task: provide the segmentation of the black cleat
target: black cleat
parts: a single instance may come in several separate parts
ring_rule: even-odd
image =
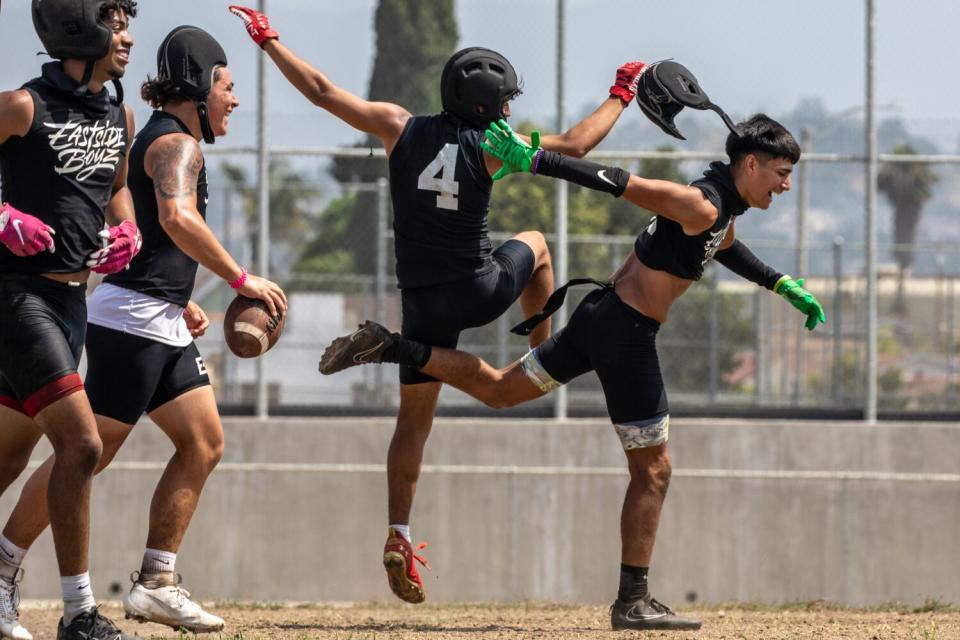
[[[630,603],[625,603],[617,599],[610,608],[612,630],[619,630],[628,629],[635,630],[698,630],[701,626],[701,620],[679,616],[667,607],[648,594],[642,598]]]
[[[65,628],[62,617],[58,625],[57,640],[138,640],[137,636],[126,634],[120,631],[112,621],[99,613],[99,606],[77,615]]]
[[[383,326],[373,321],[365,321],[356,331],[348,336],[338,337],[327,347],[322,356],[319,365],[319,372],[325,375],[329,375],[357,365],[382,362],[384,352],[396,342],[396,337]]]

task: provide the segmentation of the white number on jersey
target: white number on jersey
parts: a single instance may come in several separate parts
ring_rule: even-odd
[[[447,143],[440,151],[430,164],[419,175],[417,187],[421,190],[439,192],[436,207],[456,211],[458,207],[459,184],[455,180],[455,172],[456,162],[459,151],[457,144]]]

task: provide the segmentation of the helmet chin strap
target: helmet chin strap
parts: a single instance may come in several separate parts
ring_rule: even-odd
[[[82,97],[87,93],[89,84],[92,78],[96,62],[91,60],[86,62],[83,75],[81,81],[74,91],[74,95],[77,97]]]
[[[74,91],[74,96],[79,98],[84,96],[89,90],[89,84],[92,78],[95,68],[96,61],[87,61],[85,66],[83,75],[81,81]],[[121,83],[119,79],[115,78],[111,81],[114,87],[115,93],[114,104],[121,105],[124,100],[124,91]]]
[[[115,98],[115,104],[120,105],[123,103],[124,97],[124,91],[121,83],[119,79],[113,79],[112,84],[114,85],[116,97]]]
[[[197,111],[204,142],[208,144],[215,144],[215,135],[209,120],[209,115],[206,100],[197,103]]]

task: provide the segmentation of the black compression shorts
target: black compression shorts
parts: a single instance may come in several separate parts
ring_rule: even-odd
[[[565,383],[591,370],[595,370],[602,385],[609,414],[613,423],[619,425],[643,423],[668,413],[668,405],[655,344],[659,324],[623,302],[612,289],[599,289],[588,294],[577,307],[565,328],[555,334],[531,352],[524,364],[529,376],[533,374],[549,385],[551,379],[557,383]]]
[[[468,328],[484,326],[502,315],[519,297],[532,275],[535,265],[535,254],[527,244],[518,240],[509,240],[493,252],[494,269],[478,277],[437,286],[402,290],[402,336],[430,345],[451,348],[456,348],[461,331]],[[414,384],[436,381],[413,367],[400,366],[400,384]]]
[[[135,424],[144,412],[149,412],[193,389],[211,384],[195,342],[183,347],[170,346],[150,339],[95,325],[89,324],[86,343],[88,368],[85,383],[88,396],[94,413],[131,425]]]
[[[82,351],[87,320],[85,286],[73,286],[36,275],[0,273],[0,384],[0,404],[32,416],[62,397],[82,388],[77,375],[77,369]]]

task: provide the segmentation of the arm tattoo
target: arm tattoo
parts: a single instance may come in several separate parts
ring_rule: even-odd
[[[158,198],[168,200],[194,196],[197,191],[198,178],[205,161],[198,143],[183,136],[164,136],[152,143],[156,146],[153,156],[154,173],[154,188]]]

